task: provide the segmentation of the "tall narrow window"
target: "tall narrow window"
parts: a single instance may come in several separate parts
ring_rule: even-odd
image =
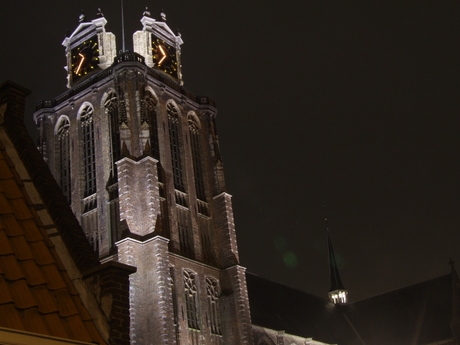
[[[185,287],[186,307],[187,313],[188,327],[194,329],[199,329],[198,311],[197,304],[197,293],[196,278],[196,274],[189,270],[184,270],[184,283]]]
[[[179,128],[179,112],[177,108],[171,103],[167,103],[167,109],[169,130],[170,146],[172,166],[174,185],[175,189],[180,191],[185,192],[185,187],[183,181],[183,175],[181,159],[180,151]]]
[[[119,126],[119,121],[118,100],[117,96],[114,92],[110,92],[108,95],[104,105],[108,117],[110,133],[110,144],[109,148],[110,166],[110,179],[109,184],[113,184],[117,182],[117,174],[116,163],[121,157],[121,146]]]
[[[215,279],[210,277],[206,277],[206,288],[207,294],[208,308],[210,315],[210,319],[211,333],[221,335],[219,312],[218,308],[219,288],[218,281]]]
[[[151,93],[147,93],[145,104],[146,108],[147,116],[149,122],[150,138],[150,143],[153,157],[159,160],[159,150],[158,127],[157,116],[156,111],[157,101]]]
[[[182,207],[176,207],[177,217],[177,225],[179,238],[179,242],[181,254],[187,257],[193,258],[194,256],[193,239],[193,235],[189,225],[190,217],[189,210]]]
[[[62,191],[66,199],[69,204],[71,203],[71,182],[70,159],[70,138],[69,134],[70,124],[68,119],[65,116],[61,121],[58,128],[57,132],[59,145],[59,171],[60,175],[59,180]]]
[[[203,172],[201,160],[201,150],[200,139],[199,124],[193,116],[189,116],[188,120],[190,137],[192,154],[193,163],[193,167],[195,182],[195,186],[197,198],[204,201],[206,200],[205,194]]]
[[[93,110],[90,106],[86,106],[82,111],[80,117],[82,129],[83,153],[83,160],[85,179],[84,197],[87,197],[95,193],[96,193],[96,175],[95,152],[94,127],[93,120]],[[94,202],[94,208],[97,206]]]

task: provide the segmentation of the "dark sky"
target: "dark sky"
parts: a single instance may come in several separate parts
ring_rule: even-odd
[[[291,1],[165,0],[146,2],[155,18],[163,7],[172,30],[179,28],[183,38],[182,59],[185,86],[193,92],[214,98],[218,106],[218,128],[226,172],[228,190],[232,194],[241,261],[252,273],[325,297],[329,284],[323,204],[327,207],[329,226],[340,263],[342,279],[353,301],[449,273],[449,256],[460,264],[460,1]],[[108,21],[107,30],[115,33],[121,50],[120,0],[46,1],[2,1],[0,8],[0,81],[9,79],[32,90],[28,100],[27,124],[32,125],[33,105],[42,99],[51,99],[65,91],[64,49],[61,45],[66,29],[76,28],[81,7],[92,20],[100,6]],[[125,0],[126,47],[131,50],[132,32],[141,29],[140,20],[146,1]]]

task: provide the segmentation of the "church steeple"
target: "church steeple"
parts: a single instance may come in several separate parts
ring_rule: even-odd
[[[346,304],[348,292],[344,286],[341,280],[335,255],[333,248],[332,241],[327,223],[327,218],[325,218],[327,235],[328,247],[329,258],[330,276],[331,286],[328,295],[331,302],[335,304]]]

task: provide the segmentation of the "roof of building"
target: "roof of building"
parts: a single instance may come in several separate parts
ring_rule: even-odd
[[[253,324],[274,329],[328,343],[349,344],[427,344],[452,339],[451,325],[453,309],[458,315],[458,308],[453,305],[458,303],[458,279],[454,270],[451,274],[346,305],[336,305],[313,295],[272,282],[251,274],[247,274],[247,280],[252,319]]]
[[[17,116],[23,111],[20,99],[27,94],[27,90],[10,82],[0,85],[0,327],[8,328],[68,339],[105,344],[94,324],[90,315],[85,307],[47,233],[42,221],[44,214],[52,219],[59,216],[56,209],[53,215],[53,201],[40,203],[43,193],[37,193],[34,175],[40,175],[41,182],[48,191],[53,191],[52,177],[44,162],[39,164],[39,155],[31,139],[26,135],[14,138],[11,134],[25,131],[24,125]],[[89,260],[82,258],[79,263],[80,267],[89,267],[94,261],[90,256]],[[65,218],[70,218],[64,209],[61,213],[61,224],[72,224]],[[79,234],[70,234],[71,229],[67,229],[69,240],[79,239]],[[36,171],[31,174],[27,164],[36,163],[35,167]],[[74,246],[82,248],[86,251],[83,244],[74,243]],[[23,142],[18,145],[18,140]]]

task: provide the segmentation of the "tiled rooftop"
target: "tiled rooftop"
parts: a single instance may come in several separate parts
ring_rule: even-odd
[[[84,306],[79,295],[69,277],[30,200],[24,185],[2,143],[0,143],[0,327],[9,328],[58,337],[96,343],[105,344],[98,332],[88,312]]]

